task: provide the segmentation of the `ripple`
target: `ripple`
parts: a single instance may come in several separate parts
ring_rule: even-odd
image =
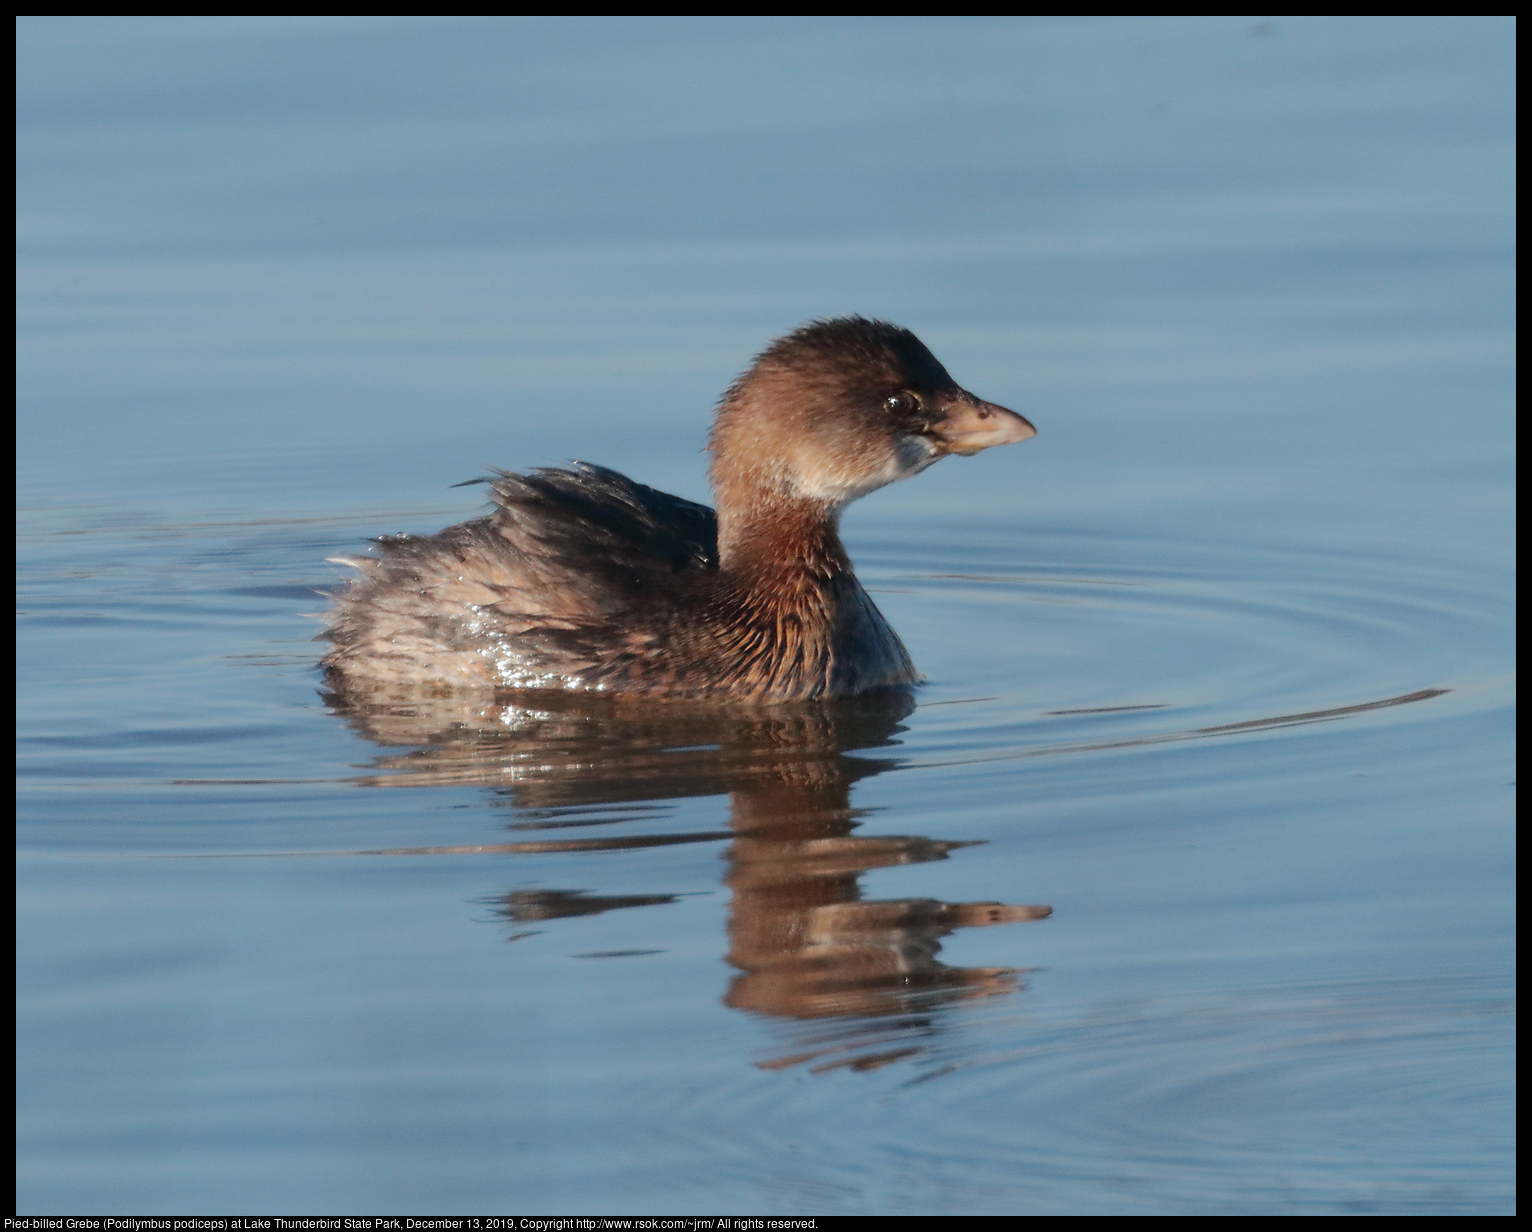
[[[980,538],[953,549],[929,542],[917,531],[864,553],[870,582],[893,578],[908,593],[881,600],[930,679],[908,747],[916,762],[951,752],[1015,755],[1178,739],[1325,720],[1403,721],[1494,706],[1509,697],[1509,594],[1504,578],[1493,570],[1380,553],[1315,551],[1192,541],[1156,541],[1137,556],[1119,538],[1075,533],[1029,539],[1021,568],[996,568],[1007,548]],[[911,557],[931,566],[929,572],[910,571]],[[1429,700],[1432,707],[1405,707],[1402,703]]]
[[[1028,1213],[1351,1214],[1509,1213],[1511,1196],[1501,1169],[1514,1129],[1512,1092],[1485,1077],[1509,1071],[1513,1026],[1509,989],[1472,978],[1312,985],[1138,999],[1033,1015],[954,1009],[941,1021],[890,1023],[866,1063],[820,1066],[821,1080],[878,1085],[876,1098],[825,1102],[812,1129],[795,1112],[802,1088],[737,1081],[677,1104],[674,1122],[706,1135],[725,1118],[765,1174],[796,1171],[795,1156],[816,1158],[826,1181],[861,1185],[853,1210],[1024,1210]],[[878,1145],[858,1170],[835,1167],[840,1142],[874,1134]],[[884,1068],[903,1054],[918,1055],[912,1066]]]
[[[1100,1008],[1049,1030],[1022,1052],[981,1061],[984,1080],[966,1083],[965,1097],[993,1107],[1017,1100],[1048,1132],[1019,1128],[1009,1143],[958,1131],[931,1157],[973,1166],[983,1158],[998,1172],[1023,1153],[1034,1175],[1082,1176],[1091,1162],[1158,1195],[1158,1201],[1194,1202],[1197,1209],[1285,1202],[1282,1190],[1304,1192],[1299,1206],[1403,1204],[1419,1214],[1434,1190],[1460,1209],[1463,1199],[1502,1203],[1508,1195],[1482,1188],[1484,1157],[1502,1158],[1509,1147],[1511,1092],[1485,1080],[1508,1058],[1511,1027],[1509,991],[1463,979],[1271,989],[1169,998]],[[990,1129],[1002,1120],[979,1116]]]

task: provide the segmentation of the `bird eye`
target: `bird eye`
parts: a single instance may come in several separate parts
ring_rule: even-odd
[[[918,408],[919,404],[918,400],[914,395],[906,392],[888,397],[885,401],[884,406],[886,411],[892,415],[908,415]]]

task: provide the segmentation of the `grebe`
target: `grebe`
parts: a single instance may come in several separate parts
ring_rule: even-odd
[[[968,455],[1036,435],[1027,419],[964,391],[911,331],[882,321],[851,316],[813,322],[770,344],[723,395],[709,440],[715,511],[587,463],[488,478],[495,512],[429,536],[384,536],[375,557],[337,558],[363,575],[336,596],[324,637],[334,644],[321,663],[332,686],[343,695],[428,690],[549,688],[761,702],[847,696],[909,686],[920,679],[905,648],[859,583],[837,532],[844,506],[888,483],[913,476],[948,454]]]

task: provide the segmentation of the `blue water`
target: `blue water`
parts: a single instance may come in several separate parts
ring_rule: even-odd
[[[1502,17],[678,19],[24,17],[21,21],[19,1213],[374,1213],[1503,1215],[1511,1213],[1512,19]],[[703,438],[715,398],[766,341],[809,318],[856,311],[913,327],[964,385],[1031,418],[1037,439],[941,466],[854,506],[844,530],[861,575],[929,678],[912,708],[645,709],[532,696],[369,719],[336,710],[321,692],[310,613],[368,535],[430,530],[477,513],[482,469],[591,460],[705,501]]]

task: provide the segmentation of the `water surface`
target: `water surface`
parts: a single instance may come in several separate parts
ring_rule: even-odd
[[[1510,447],[1508,18],[805,19],[23,18],[20,493],[20,1212],[464,1211],[482,1213],[1510,1214]],[[808,318],[853,310],[914,327],[965,385],[1032,418],[1038,439],[940,467],[856,505],[844,529],[860,573],[930,679],[909,701],[756,709],[650,706],[537,694],[387,713],[346,712],[322,691],[310,613],[369,534],[430,530],[479,512],[464,478],[579,456],[706,500],[702,439],[713,400],[764,341]]]

